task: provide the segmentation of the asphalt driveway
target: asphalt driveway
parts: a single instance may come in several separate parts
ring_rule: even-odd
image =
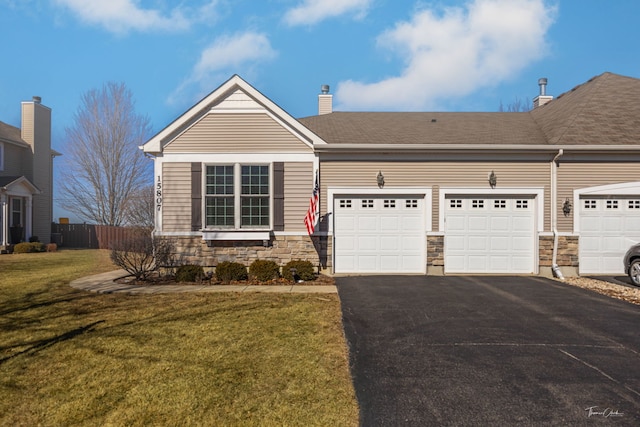
[[[336,279],[342,306],[345,331],[350,351],[351,367],[363,426],[396,425],[640,425],[640,307],[555,281],[537,277],[498,277],[371,276],[367,277],[340,277]]]

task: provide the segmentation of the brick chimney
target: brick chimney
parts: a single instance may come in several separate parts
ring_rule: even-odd
[[[332,99],[333,95],[329,94],[330,86],[326,84],[321,86],[321,94],[318,95],[318,114],[321,115],[325,114],[329,114],[333,112]]]
[[[546,95],[547,78],[539,78],[538,81],[539,89],[540,87],[539,95],[533,99],[533,109],[537,108],[549,102],[553,99],[554,96]]]

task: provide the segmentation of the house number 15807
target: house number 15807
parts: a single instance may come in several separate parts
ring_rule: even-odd
[[[159,175],[158,178],[156,186],[156,206],[158,211],[162,210],[161,209],[162,203],[162,187],[161,178]]]

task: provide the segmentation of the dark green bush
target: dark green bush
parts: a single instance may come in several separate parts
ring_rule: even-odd
[[[202,266],[196,265],[188,264],[186,265],[182,265],[177,268],[175,277],[177,282],[192,282],[201,281],[205,276],[204,271]]]
[[[316,277],[313,264],[309,261],[299,260],[292,260],[283,266],[282,271],[282,276],[286,279],[292,281],[297,280],[310,281],[315,279]],[[291,271],[291,269],[295,269],[295,278],[293,273]]]
[[[242,280],[246,280],[248,278],[247,269],[244,265],[240,263],[227,261],[223,261],[216,266],[215,272],[217,279],[225,282]]]
[[[279,277],[279,267],[277,263],[273,261],[267,260],[256,260],[250,265],[249,270],[249,276],[261,282],[265,282]]]
[[[45,245],[39,242],[23,242],[15,245],[13,251],[15,253],[28,253],[45,252]]]
[[[38,236],[32,236],[29,238],[29,242],[33,243],[34,242],[39,242],[39,240]]]

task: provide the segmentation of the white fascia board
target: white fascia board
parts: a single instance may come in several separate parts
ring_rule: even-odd
[[[369,195],[373,197],[379,196],[410,195],[418,195],[424,197],[424,213],[425,229],[426,233],[432,232],[432,189],[423,187],[389,187],[381,189],[377,187],[331,187],[327,189],[327,207],[326,214],[333,216],[334,199],[338,196],[345,195]],[[329,221],[329,229],[328,234],[333,236],[333,217]]]
[[[441,187],[439,194],[439,230],[444,230],[444,214],[446,198],[447,195],[461,195],[459,196],[474,195],[483,196],[487,197],[512,195],[521,196],[535,196],[537,209],[536,216],[536,223],[537,233],[544,232],[544,188],[540,187],[510,187],[490,189],[484,188],[447,187]]]
[[[605,185],[591,187],[574,190],[574,194],[583,195],[640,195],[640,182],[636,181],[637,182],[629,182]]]
[[[163,148],[162,143],[167,137],[182,127],[197,115],[200,114],[219,98],[230,91],[235,86],[244,91],[267,109],[280,117],[282,121],[287,123],[294,129],[309,140],[314,147],[317,144],[321,145],[326,144],[322,139],[303,125],[281,108],[245,81],[239,75],[234,75],[228,80],[192,107],[153,137],[142,146],[143,151],[151,153],[161,153]]]
[[[41,194],[41,191],[24,176],[20,176],[15,180],[9,183],[5,186],[0,188],[10,194],[14,194],[29,195],[36,195]]]
[[[328,144],[324,146],[315,147],[317,151],[323,152],[364,151],[441,151],[445,152],[454,151],[476,151],[480,152],[489,151],[524,151],[557,153],[559,149],[563,149],[565,155],[570,153],[579,152],[640,151],[640,145],[576,145],[568,146],[507,144],[503,145],[481,144],[391,144]]]

